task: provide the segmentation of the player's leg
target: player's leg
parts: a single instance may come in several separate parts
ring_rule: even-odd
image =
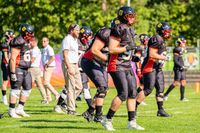
[[[127,102],[128,118],[128,128],[130,129],[143,130],[145,129],[136,123],[136,117],[135,119],[136,113],[136,107],[135,109],[136,103],[136,99],[137,93],[136,86],[136,82],[134,73],[132,71],[128,71],[126,75],[127,75],[126,78],[128,82],[128,97]]]
[[[155,86],[156,90],[156,97],[157,105],[158,109],[157,116],[165,117],[169,117],[170,115],[167,113],[165,111],[163,107],[163,102],[164,98],[163,100],[164,94],[164,75],[162,71],[158,71],[156,77],[156,82]]]
[[[181,74],[179,70],[174,70],[174,82],[172,83],[164,94],[164,100],[167,100],[168,98],[169,93],[177,86],[179,85],[180,77],[181,79]]]
[[[20,116],[16,114],[15,105],[16,107],[17,98],[19,98],[20,93],[20,89],[22,85],[24,76],[22,70],[18,68],[16,70],[17,81],[14,81],[10,80],[11,87],[9,99],[9,109],[8,113],[10,117],[15,118],[21,118]]]
[[[128,94],[128,83],[126,78],[126,74],[125,71],[116,71],[118,72],[114,72],[110,73],[111,76],[113,80],[115,86],[117,90],[117,97],[116,95],[114,99],[113,99],[110,107],[109,110],[106,115],[103,119],[102,122],[101,122],[104,127],[108,130],[114,130],[114,129],[112,125],[112,119],[114,116],[114,115],[119,108],[122,103],[123,102],[127,100]]]
[[[180,100],[183,101],[189,101],[187,98],[186,99],[184,95],[185,93],[186,79],[186,75],[185,71],[182,71],[181,74],[181,79],[180,84],[181,82],[180,89]]]
[[[24,75],[22,85],[22,89],[20,95],[18,107],[16,109],[16,113],[21,116],[26,117],[31,117],[24,111],[24,107],[27,100],[31,92],[32,86],[32,78],[30,72],[26,71],[28,70],[23,70],[24,72],[23,71]]]
[[[9,78],[8,69],[8,65],[3,63],[1,64],[2,72],[3,76],[2,74],[3,78],[2,87],[2,100],[4,104],[4,105],[8,105],[7,96],[6,95],[6,91],[8,83],[8,76]]]

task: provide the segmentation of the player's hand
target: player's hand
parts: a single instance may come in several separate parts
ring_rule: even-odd
[[[124,48],[126,48],[126,52],[127,51],[133,50],[139,48],[136,46],[128,45]]]
[[[15,81],[17,81],[17,77],[16,74],[11,72],[11,81],[17,82]]]

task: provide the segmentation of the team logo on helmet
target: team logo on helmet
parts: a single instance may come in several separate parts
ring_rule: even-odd
[[[85,31],[85,29],[83,27],[80,32],[80,33],[84,33]]]
[[[162,25],[162,23],[159,23],[157,26],[159,29]]]
[[[22,27],[22,31],[26,31],[26,27],[24,27],[26,26]]]
[[[123,15],[123,10],[119,10],[119,14],[118,12],[119,16],[121,16]]]

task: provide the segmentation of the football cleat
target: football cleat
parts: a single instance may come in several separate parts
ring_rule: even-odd
[[[89,122],[93,121],[93,114],[91,114],[87,111],[86,111],[81,115]]]
[[[21,118],[21,115],[20,117],[17,113],[16,115],[15,109],[11,108],[13,109],[10,108],[8,112],[8,115],[13,118]]]
[[[110,119],[108,119],[105,117],[104,116],[101,122],[101,123],[104,127],[106,130],[111,131],[115,131],[114,127],[113,129],[112,120]]]
[[[166,113],[164,109],[161,109],[157,111],[157,116],[162,117],[169,117],[171,116],[167,113]]]
[[[136,123],[136,120],[132,120],[128,122],[128,129],[142,130],[146,130],[145,129]]]
[[[31,116],[27,114],[23,109],[18,108],[17,107],[15,111],[16,113],[17,114],[23,117],[29,117]]]

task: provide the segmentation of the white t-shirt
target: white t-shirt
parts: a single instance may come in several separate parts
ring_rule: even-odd
[[[68,55],[69,63],[78,63],[79,59],[78,52],[78,39],[76,39],[69,34],[63,39],[62,43],[61,52],[61,60],[64,60],[63,52],[66,48],[68,51]]]
[[[31,67],[40,67],[41,56],[41,52],[39,48],[37,47],[35,47],[31,49],[31,56],[35,58],[34,62],[32,62]]]
[[[42,54],[42,62],[44,66],[50,59],[50,57],[55,55],[54,52],[53,48],[49,45],[47,45],[44,49],[43,47]],[[55,60],[50,64],[47,66],[55,67],[56,65]]]

